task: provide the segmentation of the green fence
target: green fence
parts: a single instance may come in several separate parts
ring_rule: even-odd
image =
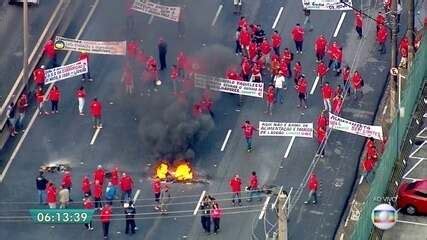
[[[405,81],[405,86],[406,88],[402,94],[401,106],[405,108],[405,115],[399,119],[395,118],[390,129],[386,148],[382,156],[378,167],[377,167],[374,181],[371,183],[368,195],[359,219],[352,235],[352,240],[366,240],[370,238],[370,235],[373,229],[373,225],[371,219],[371,213],[374,207],[379,204],[375,199],[379,197],[384,197],[391,177],[396,160],[398,157],[398,151],[404,140],[414,112],[423,90],[424,82],[427,77],[427,36],[424,35],[422,44],[415,57],[411,71]]]

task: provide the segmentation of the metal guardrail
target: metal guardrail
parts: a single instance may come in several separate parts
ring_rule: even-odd
[[[7,122],[7,107],[11,102],[16,103],[18,99],[28,84],[31,77],[33,71],[43,55],[44,43],[48,40],[52,38],[55,31],[59,25],[67,9],[71,2],[70,0],[60,0],[40,37],[35,46],[29,58],[28,63],[28,71],[27,76],[23,76],[23,71],[21,70],[16,80],[3,104],[0,109],[0,149],[2,149],[10,134],[9,129],[6,124]]]

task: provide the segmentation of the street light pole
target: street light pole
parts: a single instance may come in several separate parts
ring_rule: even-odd
[[[414,0],[407,0],[408,18],[408,22],[407,31],[406,35],[409,41],[408,56],[408,70],[409,70],[413,60],[415,54],[414,47],[414,21],[415,17],[414,8]]]
[[[398,65],[397,60],[397,35],[398,31],[397,26],[398,28],[397,21],[397,1],[392,1],[391,11],[392,13],[391,15],[392,21],[391,50],[391,68],[397,68]],[[396,108],[396,103],[397,81],[397,77],[390,74],[390,83],[391,89],[390,93],[389,112],[389,123],[392,123],[394,116],[395,118]]]
[[[23,76],[22,74],[24,82],[25,81],[27,80],[28,70],[27,71],[28,65],[28,0],[24,0],[23,3]]]

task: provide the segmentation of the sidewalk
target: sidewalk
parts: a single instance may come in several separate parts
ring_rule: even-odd
[[[14,83],[22,69],[23,45],[22,26],[22,7],[15,5],[9,5],[7,1],[0,1],[0,41],[3,45],[0,49],[0,71],[2,75],[0,87],[0,106],[3,104]],[[42,1],[38,7],[29,7],[29,37],[28,41],[29,45],[28,49],[30,54],[49,20],[56,6],[57,1]]]

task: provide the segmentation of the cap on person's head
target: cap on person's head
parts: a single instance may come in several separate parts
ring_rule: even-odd
[[[235,178],[239,178],[239,175],[237,174],[236,173]]]
[[[45,65],[41,65],[40,68],[45,69]]]
[[[126,176],[126,173],[124,172],[123,171],[122,176]]]
[[[97,168],[100,169],[102,168],[102,165],[98,165]],[[96,100],[96,99],[97,98],[93,99]]]
[[[123,206],[124,208],[128,208],[129,207],[129,203],[127,203],[125,202]]]

